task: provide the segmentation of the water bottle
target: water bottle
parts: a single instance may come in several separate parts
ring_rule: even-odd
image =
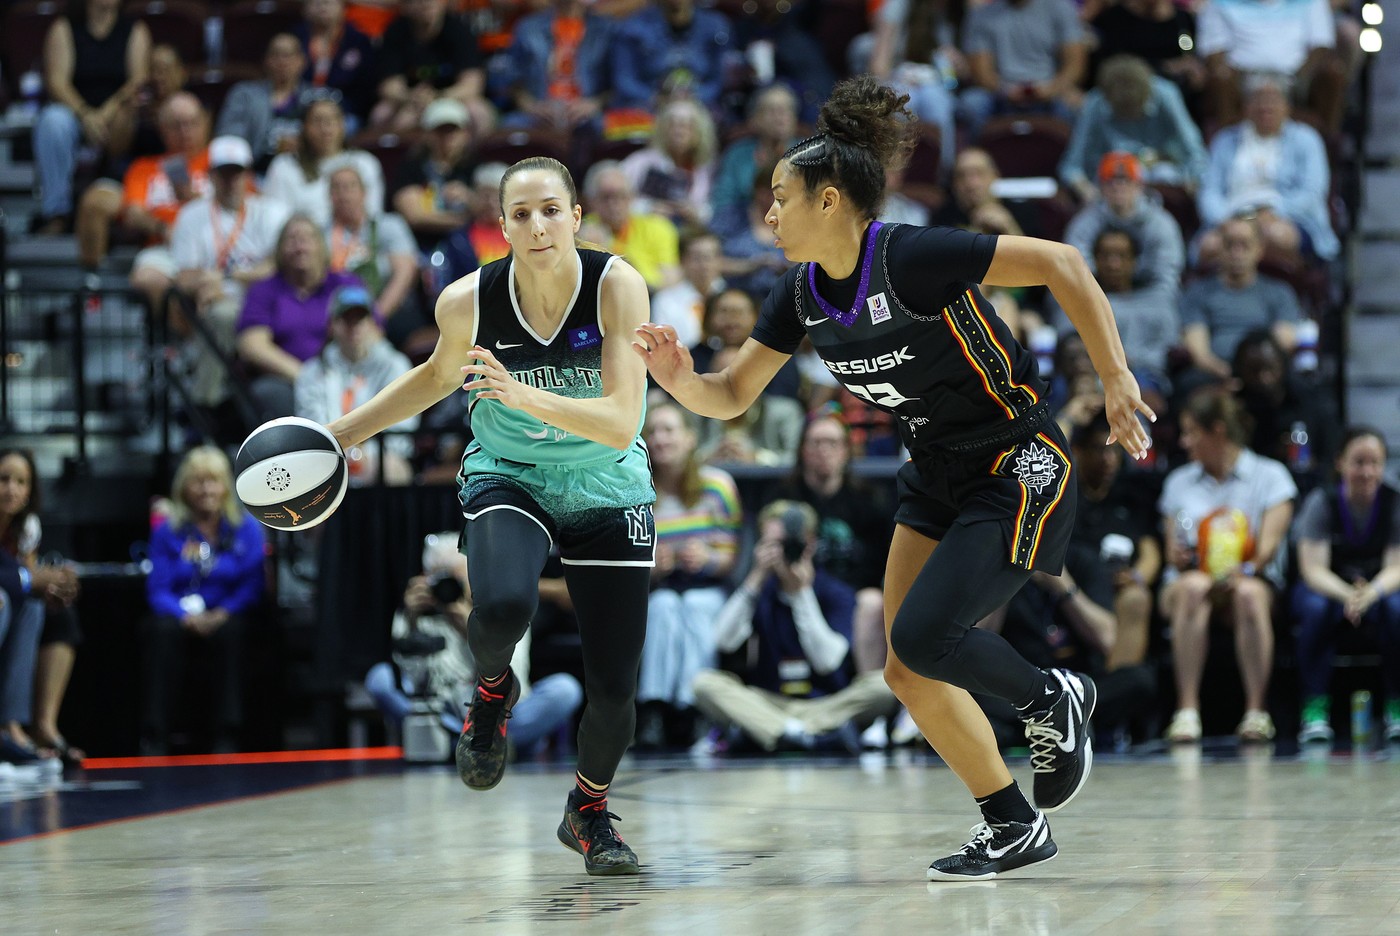
[[[1287,457],[1290,470],[1296,474],[1305,474],[1312,470],[1313,462],[1311,446],[1306,424],[1299,419],[1293,423],[1290,430],[1287,448]]]
[[[1295,331],[1296,341],[1294,356],[1294,366],[1296,371],[1301,374],[1311,374],[1317,370],[1319,361],[1318,351],[1319,335],[1319,328],[1317,322],[1310,318],[1300,321]]]
[[[1353,692],[1351,699],[1351,736],[1353,752],[1369,750],[1372,744],[1373,734],[1371,703],[1371,692],[1363,690]]]

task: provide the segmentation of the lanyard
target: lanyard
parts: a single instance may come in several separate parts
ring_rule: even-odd
[[[221,238],[219,227],[219,209],[217,203],[211,203],[211,220],[213,243],[216,255],[215,267],[222,273],[227,274],[233,248],[241,233],[247,216],[247,206],[246,201],[240,207],[238,215],[232,230],[226,239]]]
[[[348,261],[360,246],[361,242],[358,233],[352,237],[346,229],[336,225],[332,230],[332,244],[331,267],[333,271],[344,271]]]
[[[309,50],[313,63],[313,76],[312,85],[319,87],[324,86],[332,66],[334,56],[343,35],[344,29],[343,24],[332,39],[326,40],[318,36],[311,37],[309,44]]]

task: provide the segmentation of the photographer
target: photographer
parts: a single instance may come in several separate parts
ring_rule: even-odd
[[[385,717],[399,723],[414,710],[414,700],[429,700],[439,713],[443,727],[455,741],[461,729],[465,702],[471,698],[476,684],[476,668],[467,643],[467,627],[472,605],[467,586],[466,558],[457,550],[457,533],[445,532],[425,537],[422,564],[423,574],[409,579],[401,609],[392,622],[393,661],[376,664],[367,675],[364,685]],[[510,739],[517,749],[527,750],[571,719],[582,703],[582,688],[573,676],[562,672],[545,677],[532,687],[529,682],[530,633],[527,629],[509,665],[521,684],[521,697],[511,713]],[[556,580],[541,580],[541,594],[567,601],[567,591],[551,587]]]
[[[823,737],[839,729],[853,751],[859,743],[856,734],[844,728],[849,722],[866,723],[889,710],[895,700],[879,669],[851,677],[850,642],[855,599],[853,588],[812,565],[818,522],[816,512],[806,504],[782,500],[770,504],[759,516],[759,540],[754,550],[753,564],[741,587],[725,603],[716,622],[718,648],[731,653],[750,641],[746,677],[716,670],[701,671],[693,682],[697,706],[717,723],[734,725],[766,750],[815,748]]]

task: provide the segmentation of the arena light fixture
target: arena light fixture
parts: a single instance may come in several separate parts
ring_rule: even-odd
[[[1382,48],[1382,38],[1378,29],[1372,28],[1364,28],[1360,34],[1359,43],[1362,50],[1368,53],[1376,53]]]
[[[1378,26],[1383,22],[1384,14],[1380,3],[1374,2],[1368,2],[1363,5],[1361,12],[1361,17],[1364,23],[1368,26]]]

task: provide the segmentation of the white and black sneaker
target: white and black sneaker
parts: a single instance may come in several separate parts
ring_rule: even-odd
[[[1047,670],[1053,682],[1061,688],[1060,697],[1046,710],[1025,717],[1025,735],[1029,743],[1031,764],[1034,775],[1033,797],[1036,808],[1053,813],[1068,804],[1082,788],[1088,777],[1092,764],[1092,740],[1088,724],[1096,705],[1096,687],[1089,677],[1060,669]]]
[[[1032,823],[1011,822],[991,824],[984,822],[972,828],[970,841],[954,854],[935,861],[930,865],[927,874],[928,880],[976,880],[992,878],[1002,873],[1052,859],[1057,852],[1044,812],[1037,811],[1035,819]]]

